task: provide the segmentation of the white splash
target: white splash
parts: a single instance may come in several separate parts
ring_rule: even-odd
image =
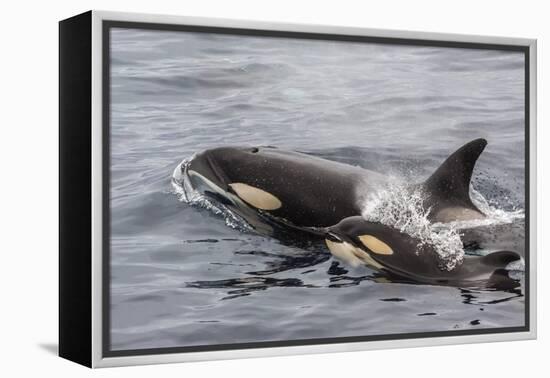
[[[500,224],[507,224],[512,223],[517,219],[524,219],[524,211],[521,209],[514,209],[510,211],[499,209],[491,204],[484,198],[482,194],[474,189],[472,185],[470,185],[470,197],[473,203],[486,217],[482,219],[452,222],[456,227],[462,229],[482,226],[486,226]]]
[[[173,191],[177,195],[179,200],[193,206],[201,207],[223,217],[227,226],[242,231],[252,231],[253,229],[246,221],[234,213],[222,204],[213,201],[192,186],[187,172],[190,162],[194,159],[195,155],[194,155],[189,158],[183,160],[175,169],[171,180]]]
[[[418,253],[423,245],[431,245],[440,256],[440,267],[450,271],[463,262],[464,255],[463,246],[458,228],[451,224],[431,223],[428,218],[431,209],[424,209],[423,204],[424,194],[421,189],[412,190],[401,183],[392,182],[386,188],[371,195],[364,200],[362,215],[367,221],[378,222],[393,227],[419,240]]]
[[[440,256],[442,268],[450,270],[461,264],[464,258],[464,250],[460,230],[470,228],[490,225],[511,223],[516,219],[525,217],[523,210],[506,211],[492,206],[480,193],[470,186],[470,195],[474,204],[487,216],[483,219],[445,223],[432,223],[428,218],[431,210],[423,208],[423,201],[425,194],[420,188],[413,190],[404,183],[392,180],[388,186],[364,199],[362,215],[366,220],[377,222],[393,227],[413,237],[417,238],[420,242],[419,247],[430,244]]]

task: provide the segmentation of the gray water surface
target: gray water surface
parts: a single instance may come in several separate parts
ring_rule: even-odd
[[[524,209],[524,59],[522,53],[497,51],[234,36],[197,33],[114,29],[111,36],[111,275],[111,348],[117,350],[437,331],[477,329],[525,325],[523,288],[510,292],[467,290],[458,288],[385,282],[370,268],[351,268],[332,258],[323,244],[290,245],[256,234],[227,227],[224,217],[184,202],[173,192],[170,181],[173,170],[181,160],[203,149],[224,145],[268,145],[307,153],[418,181],[428,176],[454,149],[475,138],[484,137],[490,142],[474,170],[474,187],[496,208],[509,211]],[[522,218],[491,232],[490,249],[511,249],[523,253],[524,230]]]

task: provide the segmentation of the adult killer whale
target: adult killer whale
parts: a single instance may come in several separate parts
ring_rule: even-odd
[[[206,150],[197,154],[186,164],[181,163],[174,171],[173,180],[181,184],[186,177],[193,188],[222,203],[247,220],[253,219],[258,214],[279,225],[315,233],[317,229],[334,225],[346,218],[361,214],[361,200],[370,193],[375,192],[388,183],[388,178],[380,173],[349,165],[328,160],[297,152],[281,150],[273,147],[221,147]],[[421,189],[424,194],[423,208],[430,209],[428,219],[433,222],[448,222],[483,218],[484,214],[472,203],[469,194],[470,182],[475,163],[487,144],[486,139],[476,139],[464,145],[447,158],[439,168],[423,183],[410,185],[410,190]],[[256,222],[253,227],[260,228],[264,226],[263,222]]]
[[[337,224],[326,229],[325,241],[333,256],[353,266],[358,266],[364,264],[376,270],[384,272],[395,278],[426,284],[452,286],[498,289],[505,290],[512,289],[520,285],[519,281],[509,276],[507,267],[510,263],[522,259],[517,253],[509,251],[492,252],[484,256],[464,256],[463,261],[451,270],[442,268],[440,257],[431,244],[423,243],[419,240],[394,228],[378,223],[370,222],[359,216],[346,218]]]

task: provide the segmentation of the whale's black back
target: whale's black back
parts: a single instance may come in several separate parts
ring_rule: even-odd
[[[277,197],[281,202],[281,207],[275,210],[269,210],[269,215],[282,219],[297,227],[326,227],[337,223],[344,218],[361,214],[360,198],[375,186],[380,184],[384,180],[382,175],[360,168],[323,159],[296,152],[283,151],[269,147],[262,148],[221,148],[208,151],[208,159],[212,168],[218,176],[220,182],[229,183],[243,183],[263,190]],[[231,187],[223,189],[230,191]]]

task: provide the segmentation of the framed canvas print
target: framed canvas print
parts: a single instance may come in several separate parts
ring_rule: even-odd
[[[91,11],[60,22],[60,356],[91,367],[463,343],[535,338],[535,256],[536,182],[535,157],[536,40],[149,15]]]

